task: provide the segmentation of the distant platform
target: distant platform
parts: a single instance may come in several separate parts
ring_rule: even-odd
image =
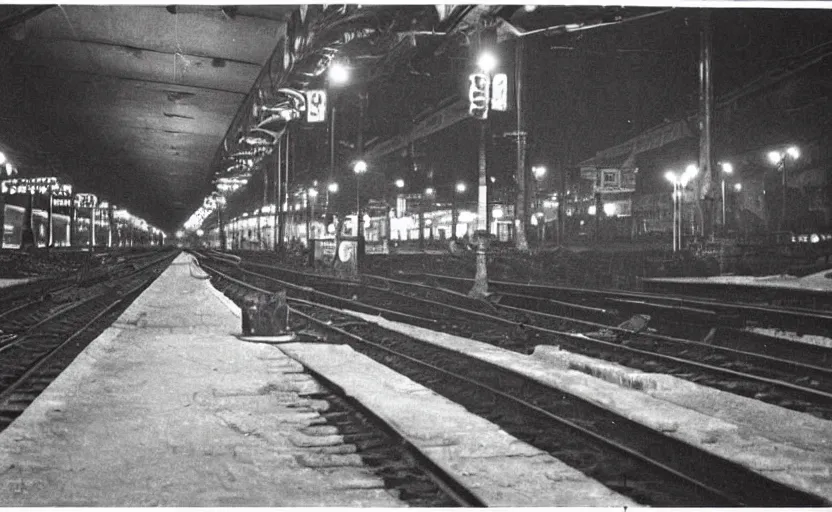
[[[824,271],[801,277],[797,277],[785,275],[765,276],[725,276],[703,277],[659,278],[647,278],[642,281],[646,283],[688,284],[703,285],[725,285],[751,287],[773,288],[826,293],[832,292],[832,276],[832,268]]]
[[[37,280],[39,278],[32,277],[27,278],[0,278],[0,288],[11,287],[23,283],[25,283]]]

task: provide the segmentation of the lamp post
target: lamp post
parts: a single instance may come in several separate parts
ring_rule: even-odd
[[[478,152],[478,198],[476,240],[476,269],[474,283],[469,293],[472,297],[485,297],[488,293],[487,260],[487,242],[488,232],[487,217],[488,213],[487,198],[488,187],[487,182],[486,147],[487,125],[484,117],[480,123],[480,132]],[[478,59],[477,65],[480,71],[490,77],[498,62],[492,53],[482,52]]]
[[[667,171],[665,174],[665,178],[673,185],[672,202],[672,249],[674,253],[678,251],[678,246],[677,242],[678,236],[678,216],[677,209],[679,198],[678,190],[679,186],[679,181],[677,175],[672,171]]]
[[[465,192],[467,188],[466,184],[463,182],[457,182],[453,188],[452,203],[451,234],[451,240],[457,240],[458,209],[457,195]]]
[[[691,164],[686,167],[684,172],[679,175],[670,170],[665,173],[665,178],[673,184],[674,188],[673,199],[674,197],[674,230],[674,241],[673,248],[674,252],[682,249],[683,245],[683,218],[684,192],[689,182],[695,178],[699,171],[698,166]]]
[[[359,256],[363,254],[363,225],[360,206],[360,176],[367,171],[367,163],[362,160],[358,160],[354,165],[353,169],[356,176],[356,216],[358,247],[358,254]]]
[[[788,157],[792,157],[793,161],[798,159],[800,154],[797,147],[792,146],[783,151],[773,151],[769,152],[768,157],[772,164],[776,165],[782,172],[782,195],[781,217],[780,216],[778,231],[783,231],[786,213],[786,205],[787,175],[786,164]]]
[[[535,205],[534,210],[540,208],[540,184],[546,174],[547,170],[546,166],[532,166],[532,173],[535,179]],[[537,222],[539,231],[540,246],[543,244],[545,236],[545,215],[543,217],[539,217]]]
[[[722,211],[722,228],[724,233],[726,226],[726,209],[725,176],[733,174],[733,167],[731,163],[725,162],[721,162],[720,165],[722,170],[721,189]]]
[[[330,194],[337,193],[339,188],[338,183],[334,182],[330,182],[327,186],[326,191],[326,198],[325,200],[326,204],[325,206],[327,213],[329,209]]]

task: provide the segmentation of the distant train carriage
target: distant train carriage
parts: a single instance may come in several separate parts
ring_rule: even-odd
[[[2,243],[2,248],[20,248],[22,235],[22,227],[25,209],[15,205],[5,205],[4,224]],[[52,219],[53,223],[53,245],[59,247],[69,245],[70,216],[53,213]],[[34,209],[32,215],[36,242],[39,247],[45,247],[48,242],[48,214],[45,210]]]

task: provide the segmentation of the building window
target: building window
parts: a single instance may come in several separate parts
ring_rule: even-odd
[[[605,189],[612,188],[620,188],[620,170],[602,170],[602,179],[601,188]]]

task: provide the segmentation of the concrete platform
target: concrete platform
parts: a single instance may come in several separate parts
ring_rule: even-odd
[[[4,288],[14,286],[20,284],[35,281],[39,278],[31,278],[0,278],[0,288]]]
[[[94,341],[0,437],[0,504],[7,506],[349,506],[398,507],[404,504],[383,488],[383,482],[353,458],[334,465],[321,464],[320,449],[306,443],[305,427],[323,422],[317,411],[322,405],[302,396],[321,388],[297,363],[272,346],[241,342],[231,335],[240,331],[239,311],[213,288],[185,254],[180,256],[125,312],[115,324]]]
[[[832,502],[832,423],[812,416],[695,384],[666,375],[648,374],[598,360],[547,347],[528,356],[476,341],[355,312],[349,313],[373,322],[385,328],[463,353],[528,376],[542,383],[565,391],[709,452],[743,465],[771,479],[822,497]]]
[[[798,277],[787,275],[761,276],[724,276],[702,277],[656,278],[646,278],[642,280],[646,283],[690,284],[709,285],[726,285],[765,288],[773,288],[800,291],[807,291],[823,293],[832,293],[832,278],[826,276],[832,275],[832,270],[826,270],[814,274]]]
[[[304,365],[332,381],[394,428],[435,463],[476,495],[488,506],[507,507],[516,506],[593,506],[616,507],[636,505],[632,500],[614,492],[544,452],[513,437],[494,424],[384,366],[342,345],[292,343],[280,348]]]

